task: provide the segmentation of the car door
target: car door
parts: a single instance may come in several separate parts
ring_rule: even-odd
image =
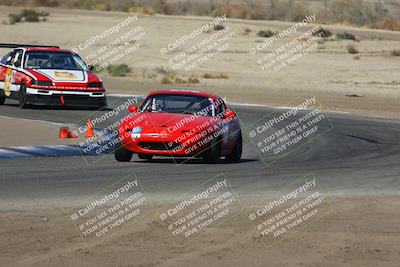
[[[9,56],[11,57],[7,58],[5,71],[4,84],[4,92],[7,97],[9,97],[14,88],[13,85],[13,79],[15,71],[14,72],[13,65],[12,67],[15,57],[16,54],[15,51]]]
[[[23,67],[23,61],[24,51],[21,49],[17,49],[14,57],[12,65],[13,67],[12,79],[11,90],[15,92],[18,92],[20,88],[22,82],[26,76],[22,71]]]

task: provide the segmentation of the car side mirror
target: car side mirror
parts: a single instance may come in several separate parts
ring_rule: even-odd
[[[128,105],[128,110],[132,113],[136,112],[137,110],[138,112],[138,107],[131,105],[129,107]]]
[[[94,69],[94,66],[92,65],[88,65],[88,69],[91,71],[95,70]]]
[[[15,67],[19,68],[21,66],[20,62],[15,62],[14,65]]]
[[[228,109],[228,110],[225,111],[225,117],[231,119],[235,118],[236,117],[236,113],[233,111]]]

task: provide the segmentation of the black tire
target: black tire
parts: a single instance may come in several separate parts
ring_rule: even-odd
[[[153,155],[149,154],[141,154],[139,153],[138,155],[139,159],[146,160],[151,160],[153,157]]]
[[[133,152],[130,151],[124,148],[121,144],[122,143],[118,143],[115,148],[116,148],[115,151],[114,156],[115,154],[115,159],[120,162],[130,162],[131,158],[132,158]]]
[[[19,107],[23,109],[27,108],[28,106],[27,101],[26,88],[25,84],[23,84],[20,86],[19,95]]]
[[[216,139],[214,138],[211,142],[209,146],[203,155],[203,160],[207,163],[212,163],[210,164],[216,163],[218,162],[221,156],[221,144],[220,139]]]
[[[238,139],[236,143],[234,148],[230,154],[225,157],[226,159],[227,160],[231,162],[236,162],[234,163],[240,162],[241,157],[242,153],[242,149],[243,145],[242,140],[242,135],[240,131],[239,130],[239,134]]]
[[[5,103],[6,97],[4,94],[3,96],[1,92],[0,94],[0,105],[3,105]]]

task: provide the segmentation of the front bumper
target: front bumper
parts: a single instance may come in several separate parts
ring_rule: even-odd
[[[134,139],[128,137],[121,139],[122,144],[124,148],[131,151],[135,153],[156,155],[161,156],[187,157],[200,156],[203,151],[208,147],[208,143],[201,141],[199,137],[193,136],[191,140],[188,139],[178,142],[176,136],[163,136],[156,134],[142,134],[140,138]]]
[[[106,96],[104,91],[76,91],[70,90],[66,91],[52,90],[46,90],[30,88],[27,88],[26,93],[26,98],[27,104],[38,105],[67,106],[65,107],[80,107],[99,108],[107,106]]]

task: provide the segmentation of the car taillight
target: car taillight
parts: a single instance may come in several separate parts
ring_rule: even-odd
[[[103,88],[103,83],[101,82],[91,82],[93,83],[89,83],[88,86],[88,87],[93,88]]]

